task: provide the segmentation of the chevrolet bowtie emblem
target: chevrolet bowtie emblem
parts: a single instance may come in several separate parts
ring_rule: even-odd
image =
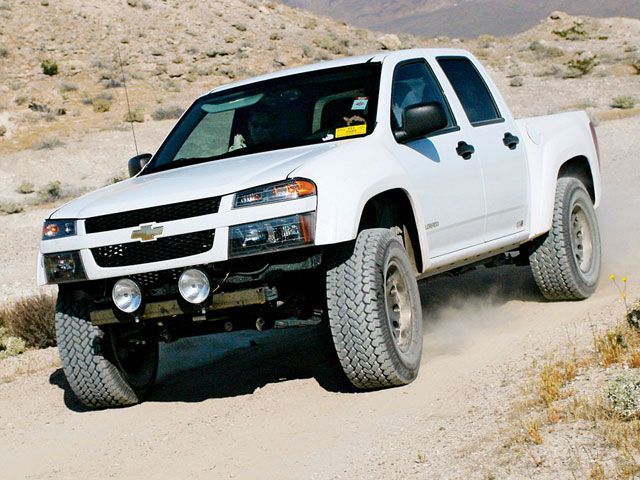
[[[143,242],[156,240],[156,237],[162,234],[164,228],[161,226],[154,227],[153,224],[148,224],[146,225],[140,225],[140,229],[134,230],[131,234],[131,239],[138,239]]]

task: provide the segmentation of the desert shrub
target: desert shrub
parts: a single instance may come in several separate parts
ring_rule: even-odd
[[[582,52],[568,62],[566,63],[567,69],[564,75],[564,78],[579,78],[589,73],[600,63],[597,55],[586,52]]]
[[[8,215],[12,214],[21,213],[24,209],[23,205],[15,202],[0,202],[0,214]]]
[[[47,294],[40,294],[33,296],[27,297],[17,300],[13,304],[3,308],[0,312],[0,316],[10,336],[11,335],[23,339],[28,347],[44,348],[56,345],[54,318],[55,316],[55,298]]]
[[[7,58],[9,55],[9,51],[7,47],[2,46],[1,48],[0,46],[0,58]]]
[[[18,187],[17,189],[18,193],[25,194],[29,194],[34,192],[35,191],[33,183],[27,181],[23,181]]]
[[[64,93],[75,91],[77,91],[79,87],[78,86],[77,84],[70,82],[66,81],[63,81],[60,85],[60,91]]]
[[[5,136],[7,132],[7,128],[3,125],[0,125],[0,137]]]
[[[575,41],[576,40],[582,40],[587,38],[588,34],[582,22],[575,21],[572,26],[565,29],[552,31],[554,32],[552,33],[563,39]]]
[[[638,59],[630,64],[630,65],[633,69],[635,74],[638,75],[640,75],[640,59]]]
[[[235,28],[239,31],[241,32],[245,32],[247,29],[247,28],[244,24],[240,23],[236,23],[232,25]]]
[[[129,123],[133,122],[137,122],[140,123],[144,122],[144,112],[143,112],[139,110],[133,110],[131,111],[126,113],[124,117],[124,121]]]
[[[17,337],[11,336],[6,336],[6,329],[0,327],[0,359],[18,355],[22,353],[26,350],[26,342],[22,339]]]
[[[161,106],[156,109],[151,115],[154,120],[158,120],[175,119],[179,118],[182,114],[184,110],[183,108],[177,105],[172,105],[168,106]]]
[[[517,77],[513,77],[510,81],[510,86],[513,87],[519,87],[523,86],[523,82],[522,77],[516,76]]]
[[[57,74],[58,72],[58,67],[57,63],[52,60],[46,60],[42,61],[41,65],[42,71],[45,75],[52,76]]]
[[[121,88],[123,85],[122,81],[116,78],[112,78],[110,79],[105,79],[101,80],[101,83],[103,87],[108,89],[115,88]]]
[[[625,109],[631,109],[635,107],[636,102],[634,98],[630,96],[626,95],[624,96],[618,96],[613,98],[611,105],[612,108]]]
[[[348,51],[344,42],[339,42],[328,36],[327,36],[314,39],[313,42],[317,47],[337,55],[346,54]]]
[[[94,98],[91,103],[92,103],[92,107],[94,112],[97,113],[104,113],[109,111],[111,107],[111,101],[104,98]]]
[[[46,137],[38,140],[31,145],[31,149],[36,150],[43,150],[52,149],[64,145],[62,141],[55,137]]]
[[[529,45],[529,49],[535,54],[536,58],[540,59],[553,58],[560,57],[564,55],[564,51],[560,48],[548,46],[538,41],[534,41]]]
[[[51,182],[37,192],[38,200],[42,203],[46,203],[54,201],[62,198],[61,182],[57,180]]]
[[[279,32],[273,32],[269,37],[271,41],[276,41],[281,40],[283,39],[283,35]]]
[[[496,41],[496,39],[493,35],[483,34],[484,35],[480,35],[477,39],[479,49],[480,48],[490,48],[494,46]]]
[[[614,414],[625,420],[632,420],[640,417],[640,378],[633,378],[622,376],[612,381],[608,386],[606,393],[606,397],[609,403],[609,407]]]

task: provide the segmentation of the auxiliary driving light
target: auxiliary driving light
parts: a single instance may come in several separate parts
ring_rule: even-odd
[[[178,283],[178,288],[181,296],[188,302],[194,304],[199,304],[204,302],[210,294],[210,282],[206,274],[200,270],[196,269],[188,269],[181,273]]]
[[[137,283],[130,279],[125,278],[117,281],[114,286],[112,292],[112,299],[117,308],[123,312],[128,313],[132,313],[139,309],[142,302],[142,296],[140,288]]]

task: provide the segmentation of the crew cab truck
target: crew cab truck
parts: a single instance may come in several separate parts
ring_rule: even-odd
[[[154,155],[140,154],[128,161],[131,178],[80,197],[52,212],[44,223],[38,266],[38,284],[59,284],[56,327],[60,355],[68,382],[81,402],[92,407],[122,406],[142,401],[156,379],[159,343],[190,335],[328,321],[341,367],[356,388],[367,389],[404,385],[417,378],[422,352],[422,312],[417,280],[445,272],[460,272],[472,266],[507,261],[530,265],[540,291],[549,301],[586,299],[595,290],[602,261],[595,209],[601,198],[599,154],[594,129],[584,111],[514,120],[500,93],[477,59],[463,49],[416,49],[342,59],[291,69],[221,86],[198,98],[186,111]]]

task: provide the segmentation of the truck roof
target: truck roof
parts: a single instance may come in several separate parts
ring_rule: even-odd
[[[468,56],[469,52],[462,49],[440,48],[418,48],[414,49],[408,49],[389,52],[376,52],[358,56],[346,57],[288,68],[222,85],[208,91],[204,95],[240,86],[257,82],[296,74],[309,72],[338,67],[368,63],[369,62],[379,62],[392,61],[396,62],[420,56],[428,57],[432,56],[461,55]]]

